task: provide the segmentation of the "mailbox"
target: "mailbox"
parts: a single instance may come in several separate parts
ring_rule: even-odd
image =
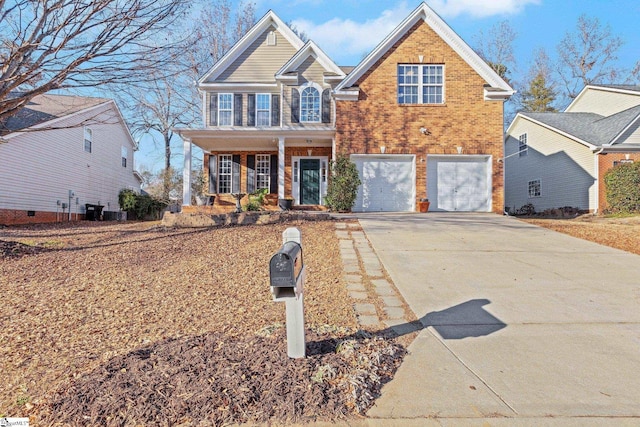
[[[295,297],[302,292],[302,279],[304,271],[304,266],[301,245],[293,241],[289,241],[284,243],[278,251],[271,257],[270,264],[270,285],[275,299],[290,297]]]

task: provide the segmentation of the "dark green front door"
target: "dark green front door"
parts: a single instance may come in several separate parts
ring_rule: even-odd
[[[301,173],[300,186],[300,205],[316,205],[320,204],[320,160],[315,159],[301,159],[300,164]]]

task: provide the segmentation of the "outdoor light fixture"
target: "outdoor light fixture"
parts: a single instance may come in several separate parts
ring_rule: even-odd
[[[386,147],[384,146],[380,146],[380,151],[383,155],[385,153],[386,149]]]
[[[421,127],[420,129],[420,133],[422,133],[424,135],[430,135],[430,131],[426,128],[425,127]]]
[[[458,154],[462,154],[463,150],[463,147],[459,146],[457,148],[456,146],[457,152]]]

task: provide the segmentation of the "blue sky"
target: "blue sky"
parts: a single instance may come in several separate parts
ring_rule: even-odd
[[[493,25],[506,20],[517,33],[514,48],[517,64],[512,76],[517,79],[529,69],[532,52],[541,46],[553,60],[557,45],[567,32],[574,32],[578,18],[583,13],[592,18],[597,17],[602,25],[609,25],[613,33],[623,39],[624,44],[619,51],[619,66],[630,70],[640,58],[640,1],[634,0],[426,0],[427,4],[439,14],[470,46],[475,47],[480,30],[487,33]],[[347,0],[253,0],[256,5],[256,13],[258,20],[271,8],[284,22],[291,22],[306,33],[339,65],[355,65],[407,16],[412,11],[419,5],[421,1]],[[143,140],[135,162],[157,171],[162,167],[163,150]],[[179,169],[182,165],[182,158],[177,158],[171,163]],[[180,143],[173,152],[182,151]]]

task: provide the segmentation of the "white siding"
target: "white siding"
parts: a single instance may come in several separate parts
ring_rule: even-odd
[[[619,143],[623,144],[629,144],[640,145],[640,121],[637,121],[625,131],[618,140]]]
[[[513,209],[517,209],[528,203],[532,203],[537,211],[568,206],[584,209],[596,209],[597,176],[596,176],[594,155],[589,148],[552,131],[519,117],[512,127],[505,143],[505,207]],[[528,194],[528,182],[541,179],[541,196],[530,198]],[[518,156],[519,136],[527,132],[528,146],[527,156]]]
[[[599,114],[605,116],[609,116],[636,106],[640,104],[640,94],[637,95],[615,92],[593,88],[588,88],[567,108],[566,112],[587,112]]]
[[[133,174],[134,148],[123,124],[118,119],[112,104],[90,111],[56,123],[57,127],[71,126],[94,118],[96,123],[89,126],[93,132],[92,153],[84,152],[83,125],[61,129],[30,132],[10,138],[7,143],[0,144],[0,157],[2,164],[0,171],[0,209],[9,209],[57,212],[57,201],[69,203],[68,190],[76,192],[72,204],[72,212],[84,213],[84,203],[103,204],[106,210],[119,211],[118,192],[123,188],[132,187],[139,190],[140,184]],[[128,156],[126,168],[122,166],[121,157],[122,146],[127,147]],[[75,196],[80,203],[75,205]]]

